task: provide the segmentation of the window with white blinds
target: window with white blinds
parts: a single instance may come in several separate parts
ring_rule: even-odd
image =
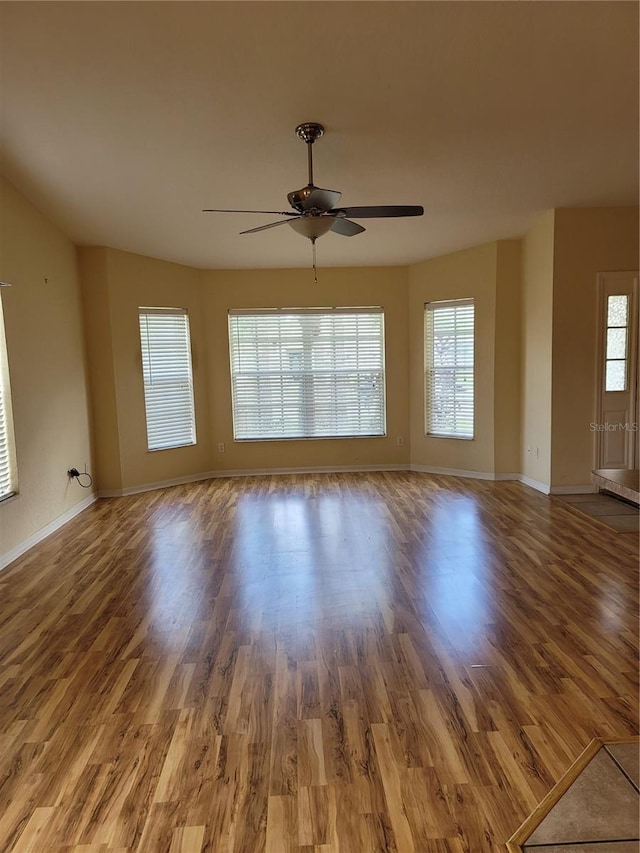
[[[315,309],[295,309],[233,310],[229,312],[229,328],[234,438],[238,440],[283,439],[357,436],[379,436],[385,434],[384,318],[382,308],[321,308]]]
[[[474,299],[459,299],[450,301],[426,303],[425,308],[425,327],[424,331],[425,351],[425,427],[427,435],[467,439],[474,438]]]
[[[17,493],[17,473],[10,390],[7,352],[2,305],[2,301],[0,298],[0,501],[8,498]]]
[[[196,437],[189,318],[186,310],[178,308],[145,308],[139,308],[139,317],[148,447],[151,451],[196,444]]]

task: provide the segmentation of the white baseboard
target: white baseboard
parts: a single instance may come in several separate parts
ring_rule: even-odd
[[[211,479],[279,475],[326,473],[353,473],[369,471],[405,471],[410,470],[406,464],[392,464],[388,465],[331,466],[277,468],[259,469],[234,469],[218,470],[131,487],[120,490],[101,490],[97,493],[100,498],[117,497],[132,495],[163,488]]]
[[[536,480],[524,475],[519,475],[520,482],[530,487],[547,495],[550,494],[550,485]]]
[[[97,493],[92,493],[59,517],[58,517],[7,552],[0,554],[0,570],[5,568],[31,548],[56,531],[93,503],[98,497]]]
[[[347,473],[370,472],[403,471],[409,470],[407,464],[390,464],[386,465],[362,465],[340,466],[320,466],[246,470],[240,469],[215,472],[212,476],[217,478],[226,477],[260,476],[302,474],[329,473]]]
[[[439,475],[495,481],[520,481],[521,474],[496,474],[492,472],[482,472],[470,470],[446,468],[414,464],[410,464],[407,470],[418,472],[435,474]]]
[[[496,473],[411,464],[390,464],[384,465],[327,466],[268,469],[235,469],[211,471],[118,490],[101,490],[97,493],[93,493],[66,512],[4,554],[0,554],[0,571],[41,541],[53,533],[89,506],[98,498],[127,496],[168,487],[211,479],[297,474],[411,471],[447,476],[495,481],[513,481],[520,482],[546,495],[579,494],[595,493],[596,489],[592,484],[583,484],[571,486],[551,486],[518,473],[494,474]]]
[[[319,466],[253,469],[226,469],[206,472],[125,488],[121,490],[100,490],[97,497],[104,498],[127,496],[179,485],[211,479],[300,474],[331,473],[381,472],[390,471],[410,471],[447,476],[495,481],[513,481],[520,482],[545,494],[577,493],[581,491],[586,493],[594,490],[592,486],[556,487],[568,490],[564,492],[552,490],[549,484],[543,483],[518,473],[497,473],[414,464],[400,464],[382,465]]]
[[[215,472],[204,472],[170,479],[117,490],[99,490],[98,497],[102,498],[121,497],[155,490],[163,488],[211,479],[219,475]]]
[[[550,495],[590,494],[597,493],[597,488],[592,484],[582,484],[580,485],[552,486],[550,490]]]

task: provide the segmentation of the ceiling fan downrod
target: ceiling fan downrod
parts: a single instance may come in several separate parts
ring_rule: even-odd
[[[324,127],[318,123],[309,122],[300,124],[296,128],[295,134],[307,144],[308,162],[308,186],[313,187],[313,161],[312,146],[314,142],[324,134]]]

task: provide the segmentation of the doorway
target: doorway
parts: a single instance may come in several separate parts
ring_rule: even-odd
[[[640,418],[638,409],[638,272],[612,272],[598,274],[598,361],[596,397],[597,402],[595,469],[637,469],[640,456],[638,443]]]

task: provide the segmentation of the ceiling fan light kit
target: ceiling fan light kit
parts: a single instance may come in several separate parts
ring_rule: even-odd
[[[290,220],[289,223],[294,231],[309,239],[314,240],[323,235],[333,228],[334,224],[333,218],[329,216],[314,216],[312,217],[300,217],[294,220]]]
[[[423,207],[402,205],[358,207],[336,207],[342,195],[339,191],[316,187],[313,181],[313,157],[312,146],[324,133],[324,126],[314,122],[307,122],[296,126],[296,135],[307,144],[308,160],[308,182],[306,186],[288,193],[287,198],[293,210],[287,211],[262,211],[218,209],[207,209],[202,212],[239,213],[272,213],[286,218],[240,232],[242,234],[255,233],[288,223],[294,231],[310,240],[313,245],[313,268],[316,273],[315,252],[315,241],[321,236],[331,231],[343,236],[351,237],[363,232],[365,228],[349,218],[377,218],[418,216],[424,213]]]

